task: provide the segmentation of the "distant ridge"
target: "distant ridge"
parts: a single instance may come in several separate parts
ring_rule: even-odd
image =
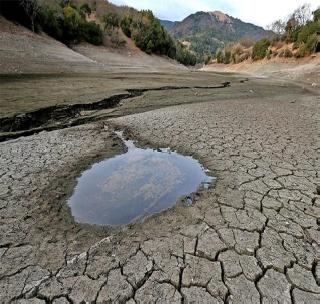
[[[160,20],[161,25],[166,29],[169,31],[170,30],[179,22],[177,22],[166,20]]]
[[[207,54],[215,53],[219,47],[223,47],[227,42],[234,42],[245,38],[255,41],[272,35],[272,31],[267,31],[261,27],[253,24],[244,22],[238,19],[228,15],[220,11],[206,12],[201,11],[190,15],[183,20],[175,22],[162,20],[161,23],[173,36],[186,44],[190,43],[190,48],[200,57]]]

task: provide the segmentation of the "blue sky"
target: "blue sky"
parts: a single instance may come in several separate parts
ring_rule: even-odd
[[[151,9],[158,18],[176,21],[181,20],[190,14],[199,11],[210,11],[219,10],[233,16],[241,19],[244,21],[253,23],[264,27],[276,19],[287,17],[295,8],[305,3],[305,0],[239,0],[157,0],[110,0],[110,2],[120,5],[126,5],[134,7],[138,9]],[[311,4],[313,8],[320,6],[320,0],[310,0],[306,1]]]

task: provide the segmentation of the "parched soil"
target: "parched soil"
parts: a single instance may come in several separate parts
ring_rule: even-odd
[[[129,60],[127,69],[109,61],[95,48],[78,47],[78,53],[54,42],[45,41],[48,37],[35,37],[31,32],[21,33],[10,25],[0,33],[1,68],[0,97],[0,194],[0,303],[131,303],[299,303],[320,304],[320,97],[311,86],[293,84],[278,77],[260,78],[231,73],[186,71],[155,58],[148,59],[160,63],[147,71]],[[120,127],[141,146],[169,147],[181,153],[193,156],[217,176],[217,182],[207,190],[195,193],[191,207],[180,202],[173,208],[140,222],[120,227],[106,227],[75,223],[67,203],[81,173],[98,161],[123,153],[125,148],[113,131]],[[32,53],[43,41],[44,52]],[[16,63],[20,68],[16,71],[11,69]],[[315,68],[312,75],[318,75]]]
[[[1,211],[0,228],[0,299],[5,303],[200,303],[320,303],[319,229],[320,205],[319,118],[319,97],[299,87],[277,81],[204,73],[210,82],[215,77],[218,84],[223,79],[231,82],[231,86],[218,89],[187,88],[179,90],[148,91],[138,97],[127,100],[112,110],[120,112],[114,118],[70,128],[41,133],[0,143],[0,207]],[[126,129],[128,135],[139,141],[140,145],[156,147],[170,147],[182,153],[195,156],[218,177],[216,185],[195,195],[193,206],[178,205],[172,209],[141,222],[122,227],[103,227],[79,224],[74,221],[66,203],[76,183],[76,177],[91,164],[105,157],[110,157],[123,151],[122,143],[113,133],[114,127]],[[133,113],[134,106],[139,113],[123,117],[126,112]]]

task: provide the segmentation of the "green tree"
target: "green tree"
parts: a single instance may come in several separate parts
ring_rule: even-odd
[[[267,54],[267,51],[270,45],[270,41],[267,39],[265,38],[258,41],[254,44],[252,54],[252,58],[253,60],[257,60],[265,58]]]
[[[219,63],[224,63],[224,55],[221,49],[220,48],[217,52],[216,56],[218,64]]]
[[[63,21],[64,31],[64,37],[65,41],[70,41],[79,39],[80,35],[80,26],[82,22],[81,16],[80,16],[79,12],[70,5],[68,5],[63,8],[63,13],[64,17]]]
[[[285,31],[290,39],[292,40],[290,41],[295,41],[297,35],[298,30],[299,32],[300,26],[297,20],[293,17],[291,17],[287,22],[285,29]]]
[[[195,65],[197,59],[195,55],[190,52],[172,38],[163,27],[150,10],[145,10],[135,14],[127,15],[121,20],[120,25],[123,31],[128,37],[133,39],[137,47],[138,47],[143,51],[150,54],[155,53],[161,55],[165,55],[187,65]]]
[[[40,7],[38,4],[37,0],[20,0],[20,5],[22,6],[30,20],[31,24],[31,28],[34,33],[35,30],[35,22],[36,18],[40,11]]]
[[[131,16],[126,16],[121,20],[120,24],[121,28],[126,36],[130,38],[131,38],[132,30],[131,32],[131,27],[133,20]]]
[[[80,14],[83,19],[85,19],[85,15],[87,14],[91,14],[91,10],[90,6],[86,3],[84,3],[84,4],[80,6],[79,11]]]
[[[150,41],[147,43],[146,50],[145,48],[146,53],[151,54],[154,50],[154,45],[152,40],[148,40]]]
[[[43,31],[47,33],[50,36],[58,40],[62,41],[63,39],[63,16],[56,11],[48,8],[43,8],[40,13],[38,17],[38,21]]]
[[[92,21],[90,22],[84,22],[81,27],[81,37],[91,44],[98,45],[102,44],[103,40],[103,33],[99,25]]]
[[[297,36],[297,40],[295,40],[299,43],[303,43],[302,42],[306,43],[310,37],[320,31],[320,23],[318,22],[308,22],[306,25],[301,28]]]
[[[114,29],[115,27],[119,27],[120,22],[120,18],[117,14],[113,13],[109,13],[105,15],[104,14],[103,21],[105,24],[105,28],[108,29]]]
[[[320,20],[320,8],[319,8],[313,12],[313,18],[315,22],[319,22]]]

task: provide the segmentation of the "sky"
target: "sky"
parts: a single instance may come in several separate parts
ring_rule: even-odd
[[[313,9],[314,9],[320,6],[320,0],[247,0],[108,0],[111,2],[118,5],[127,5],[139,9],[151,9],[158,18],[173,21],[180,21],[189,15],[198,11],[211,11],[220,10],[227,14],[240,19],[243,21],[253,23],[264,27],[276,20],[285,18],[298,7],[307,2],[311,4]]]

